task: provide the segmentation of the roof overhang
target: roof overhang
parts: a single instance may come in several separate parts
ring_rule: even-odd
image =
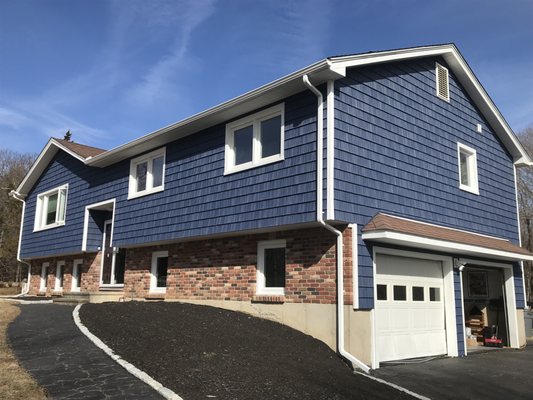
[[[449,67],[471,97],[511,155],[516,166],[533,166],[533,162],[516,136],[474,74],[454,44],[439,45],[334,57],[325,59],[207,110],[95,156],[84,159],[53,139],[49,141],[17,190],[20,195],[26,195],[59,148],[63,150],[90,166],[105,167],[161,146],[178,139],[192,134],[281,100],[291,95],[307,89],[303,82],[303,76],[307,75],[315,85],[345,77],[347,68],[434,56],[442,56]]]
[[[130,157],[239,116],[275,102],[306,89],[302,79],[305,74],[317,85],[329,80],[335,80],[346,76],[346,69],[360,66],[434,56],[443,57],[457,78],[474,101],[489,123],[511,154],[517,166],[533,165],[533,162],[520,142],[454,44],[441,45],[411,48],[328,58],[286,76],[193,116],[163,128],[94,157],[88,161],[89,165],[103,167]]]
[[[62,150],[83,163],[87,160],[71,150],[53,138],[51,137],[37,158],[32,165],[29,171],[24,178],[13,194],[20,198],[24,198],[28,193],[59,150]]]
[[[391,245],[429,250],[438,252],[455,254],[462,257],[467,256],[500,260],[509,262],[524,261],[522,260],[533,261],[533,253],[512,243],[505,239],[418,221],[401,217],[378,213],[363,229],[362,239],[371,242],[383,243]]]
[[[438,252],[459,254],[462,256],[470,256],[474,257],[495,259],[505,261],[514,262],[526,260],[533,261],[533,255],[529,255],[466,244],[442,240],[398,232],[388,231],[375,231],[362,234],[363,240],[389,244],[392,245],[430,250]]]

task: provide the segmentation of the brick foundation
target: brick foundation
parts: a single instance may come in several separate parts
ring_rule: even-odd
[[[336,236],[322,227],[307,229],[178,243],[162,246],[141,247],[126,250],[126,264],[124,282],[124,298],[129,299],[141,299],[158,298],[192,300],[223,300],[277,303],[285,302],[294,303],[336,304]],[[286,239],[286,283],[284,296],[256,296],[257,256],[257,244],[260,240]],[[95,292],[99,290],[99,283],[101,263],[100,252],[73,256],[33,260],[32,265],[31,294],[38,294],[39,288],[42,262],[50,262],[46,295],[52,295],[54,291],[56,265],[58,261],[65,261],[63,293],[69,293],[71,288],[73,260],[83,258],[81,292]],[[169,253],[167,288],[164,295],[150,293],[150,272],[153,251],[164,251]],[[352,266],[351,229],[347,228],[344,231],[344,268],[345,304],[352,304]]]

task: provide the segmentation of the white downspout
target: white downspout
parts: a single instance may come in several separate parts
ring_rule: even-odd
[[[307,75],[303,75],[303,83],[317,96],[317,194],[317,221],[326,229],[333,233],[337,236],[337,242],[336,246],[337,254],[336,258],[337,262],[337,343],[338,353],[344,358],[351,363],[354,368],[359,368],[367,373],[371,370],[367,365],[346,351],[344,344],[344,281],[343,266],[344,262],[343,251],[343,234],[338,230],[324,221],[323,216],[323,204],[322,200],[323,192],[323,95],[310,81]]]
[[[19,236],[19,240],[17,252],[17,261],[28,266],[28,273],[27,282],[25,286],[20,293],[16,297],[24,296],[28,293],[30,288],[31,270],[31,265],[20,258],[21,246],[23,226],[25,213],[25,209],[26,203],[24,199],[20,194],[13,190],[8,194],[15,199],[22,202],[22,209],[20,227]]]

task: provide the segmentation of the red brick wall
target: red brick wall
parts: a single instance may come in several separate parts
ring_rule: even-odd
[[[151,261],[153,252],[165,250],[169,252],[169,260],[166,299],[226,300],[247,301],[279,300],[256,296],[257,252],[257,242],[265,240],[286,239],[286,273],[285,302],[332,304],[336,303],[336,236],[322,227],[261,234],[178,243],[164,246],[143,247],[126,250],[126,265],[124,295],[126,299],[141,299],[149,297]],[[71,285],[72,269],[74,259],[83,258],[81,291],[98,292],[101,263],[100,253],[34,260],[32,265],[31,294],[38,294],[42,262],[50,262],[47,295],[51,295],[54,289],[56,265],[58,261],[65,261],[63,293],[69,293]],[[344,268],[345,304],[352,304],[352,263],[351,230],[347,227],[344,231]]]

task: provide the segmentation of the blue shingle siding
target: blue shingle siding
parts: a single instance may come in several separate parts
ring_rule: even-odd
[[[522,279],[522,269],[518,263],[513,263],[513,273],[515,290],[516,302],[516,308],[520,309],[525,307],[525,302],[524,287]]]
[[[285,99],[285,159],[279,162],[224,176],[225,123],[218,125],[166,145],[165,191],[127,201],[130,160],[103,169],[91,168],[62,152],[58,153],[28,197],[23,234],[22,257],[34,257],[79,252],[81,248],[85,206],[116,197],[114,235],[113,242],[115,246],[128,246],[205,235],[311,222],[316,218],[316,96],[307,91]],[[36,194],[69,182],[66,223],[63,227],[32,233],[35,214]],[[92,238],[91,247],[95,247],[97,239]]]
[[[518,244],[518,237],[513,165],[512,159],[461,86],[450,72],[450,102],[443,101],[435,94],[435,61],[446,65],[442,59],[428,58],[406,62],[398,62],[347,70],[347,77],[336,81],[335,90],[335,207],[336,219],[357,223],[361,228],[379,211],[437,224],[506,238]],[[479,180],[479,196],[459,189],[457,142],[476,148]],[[360,303],[362,308],[373,308],[373,303],[370,290],[372,286],[371,259],[364,245],[360,240]],[[484,128],[481,134],[475,130],[478,123]]]
[[[461,292],[462,288],[461,283],[461,274],[458,269],[454,269],[453,273],[454,283],[455,304],[456,310],[456,328],[457,332],[458,352],[458,356],[465,356],[464,325],[463,306]]]

